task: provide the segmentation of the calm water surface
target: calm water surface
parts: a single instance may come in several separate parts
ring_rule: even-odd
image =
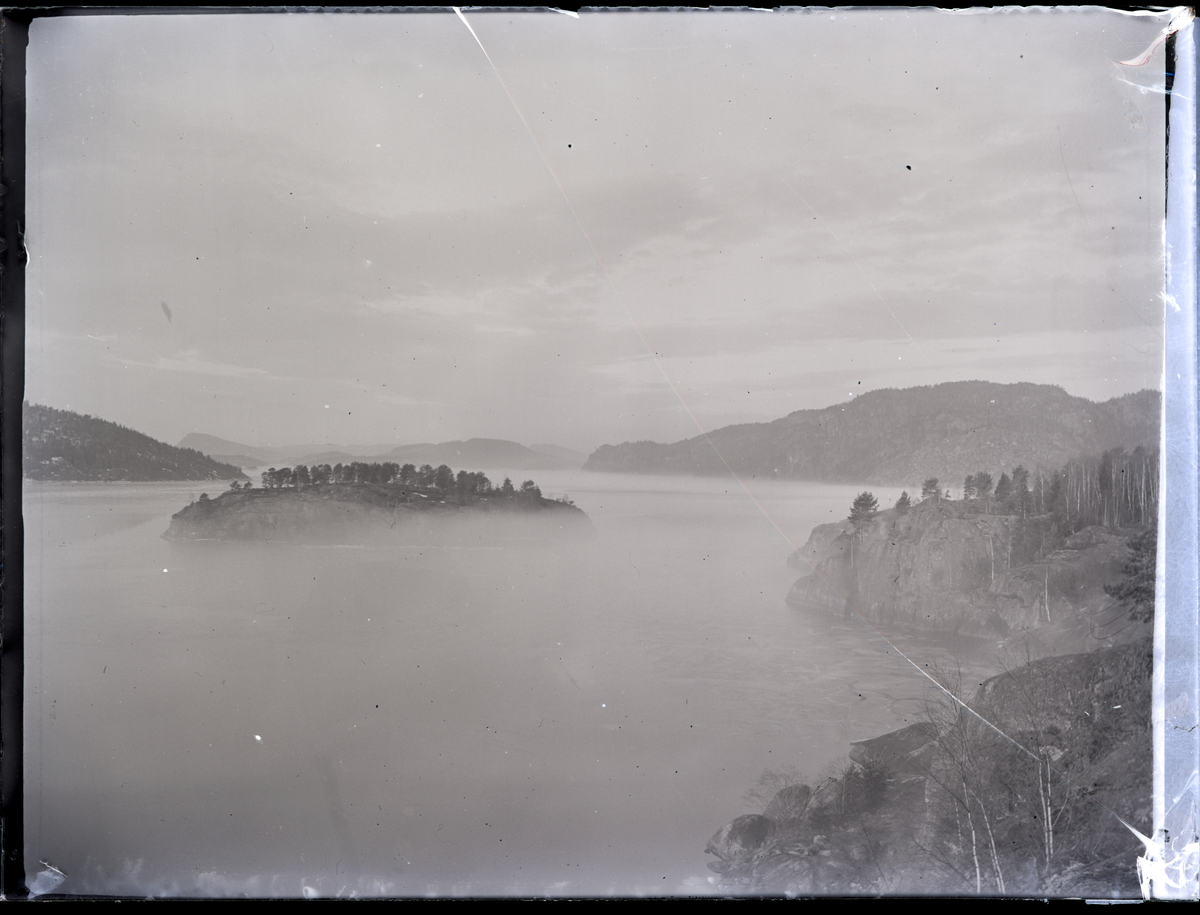
[[[783,600],[796,575],[784,561],[814,525],[842,517],[861,488],[748,482],[753,498],[731,480],[535,473],[546,494],[567,494],[593,519],[596,540],[476,549],[467,530],[457,541],[356,548],[260,543],[170,544],[160,538],[172,514],[197,496],[206,484],[26,484],[26,857],[31,879],[43,859],[69,875],[59,892],[286,895],[703,893],[710,887],[703,845],[717,828],[749,809],[742,796],[766,767],[816,772],[845,756],[848,743],[912,723],[924,682],[895,648],[855,624],[797,614]],[[905,652],[943,659],[940,645],[909,640]],[[883,505],[899,493],[875,489]]]

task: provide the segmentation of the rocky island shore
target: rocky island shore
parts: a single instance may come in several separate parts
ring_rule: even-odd
[[[521,540],[542,540],[595,535],[588,515],[568,501],[544,498],[534,485],[518,490],[510,487],[469,492],[393,483],[354,482],[324,483],[314,485],[232,489],[213,499],[205,495],[175,514],[162,538],[173,541],[296,541],[326,543],[362,543],[382,540],[427,542],[445,538],[470,543]]]

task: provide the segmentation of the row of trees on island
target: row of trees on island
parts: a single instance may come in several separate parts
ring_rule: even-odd
[[[370,484],[399,487],[428,494],[481,498],[498,497],[542,497],[541,489],[531,480],[525,480],[518,490],[509,477],[496,487],[484,473],[461,470],[456,473],[447,465],[433,466],[426,464],[418,467],[411,463],[381,462],[356,462],[345,464],[269,468],[261,474],[262,489],[301,489],[342,484]],[[236,481],[230,485],[233,490],[253,488],[250,482],[240,485]]]

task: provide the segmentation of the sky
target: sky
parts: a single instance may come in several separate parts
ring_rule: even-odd
[[[580,449],[631,440],[677,441],[731,423],[769,420],[877,390],[971,379],[1055,384],[1095,401],[1162,384],[1164,49],[1142,66],[1122,65],[1150,47],[1167,18],[1093,10],[793,12],[304,14],[62,17],[34,21],[29,41],[27,400],[113,420],[168,442],[198,431],[249,444],[399,444],[486,437]]]

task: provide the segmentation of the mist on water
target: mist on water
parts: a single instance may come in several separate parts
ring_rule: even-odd
[[[801,614],[783,603],[796,574],[785,561],[814,525],[843,518],[860,487],[752,481],[651,477],[560,472],[535,474],[545,495],[569,498],[590,517],[596,536],[482,538],[469,523],[358,546],[163,541],[170,516],[204,491],[203,484],[26,484],[26,860],[30,876],[44,860],[68,875],[58,892],[203,895],[424,895],[698,893],[710,887],[704,844],[718,827],[748,810],[743,796],[766,768],[817,772],[846,755],[848,743],[911,724],[924,684],[893,646],[853,623]],[[899,494],[875,489],[884,505]]]

